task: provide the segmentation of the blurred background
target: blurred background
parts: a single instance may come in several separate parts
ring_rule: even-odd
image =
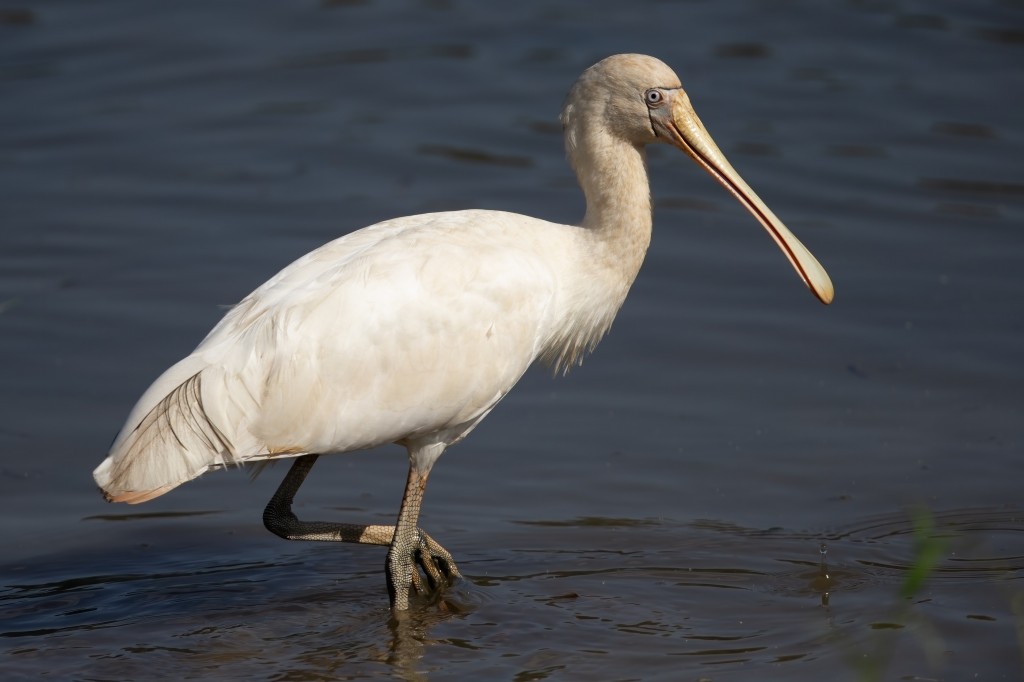
[[[20,677],[347,679],[396,676],[407,679],[1020,679],[1024,646],[1022,457],[1024,248],[1024,3],[872,0],[818,3],[801,0],[471,3],[454,0],[357,0],[139,3],[126,0],[0,2],[0,667]],[[832,307],[818,305],[753,218],[685,156],[666,146],[649,152],[656,225],[648,259],[611,333],[584,365],[562,379],[533,369],[483,424],[435,466],[420,522],[455,555],[468,578],[439,605],[420,608],[411,633],[389,625],[381,549],[288,543],[265,533],[259,515],[285,471],[214,473],[141,507],[109,506],[90,478],[135,400],[162,370],[189,352],[230,306],[297,256],[354,229],[394,216],[471,207],[503,209],[563,222],[579,221],[585,205],[564,157],[558,115],[565,93],[583,68],[617,51],[650,53],[675,68],[704,122],[734,166],[829,270],[837,290]],[[396,514],[407,467],[402,449],[321,459],[298,499],[300,516],[385,524]]]

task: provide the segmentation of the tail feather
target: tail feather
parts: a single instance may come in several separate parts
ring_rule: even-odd
[[[212,469],[235,462],[235,450],[227,436],[211,421],[203,407],[201,373],[196,373],[167,394],[125,437],[119,438],[109,455],[94,472],[94,477],[108,501],[134,504],[154,498]]]

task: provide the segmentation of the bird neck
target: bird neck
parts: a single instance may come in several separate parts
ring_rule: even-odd
[[[652,224],[651,198],[645,159],[643,149],[601,130],[585,131],[577,140],[580,144],[570,151],[571,160],[586,198],[586,212],[582,225],[620,273],[626,277],[628,286],[636,276],[650,243]]]
[[[560,317],[542,357],[558,372],[563,372],[581,361],[584,354],[593,349],[609,328],[638,273],[650,242],[652,221],[650,195],[643,150],[599,129],[587,131],[570,127],[567,131],[567,146],[570,162],[576,172],[586,198],[587,208],[580,233],[581,245],[579,267],[572,270],[567,294],[573,303],[570,313]]]

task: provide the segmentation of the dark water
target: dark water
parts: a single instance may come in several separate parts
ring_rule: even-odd
[[[1017,680],[1024,671],[1024,310],[1024,2],[444,2],[22,2],[0,3],[0,610],[0,669],[5,679],[404,679]],[[556,117],[565,91],[585,66],[622,50],[655,54],[678,70],[702,118],[735,166],[831,271],[838,297],[829,309],[814,302],[756,223],[685,157],[666,148],[650,156],[656,208],[654,241],[644,269],[611,334],[584,367],[558,381],[534,370],[467,441],[448,452],[435,468],[421,523],[456,555],[469,580],[399,624],[389,622],[379,548],[286,544],[263,531],[258,514],[283,474],[281,466],[250,483],[243,472],[213,474],[142,507],[107,506],[89,477],[137,396],[161,370],[190,350],[229,305],[295,257],[338,235],[386,217],[450,208],[495,207],[571,222],[582,216],[582,201],[563,159]],[[391,449],[323,460],[300,496],[300,514],[383,523],[395,515],[405,473],[402,451]]]

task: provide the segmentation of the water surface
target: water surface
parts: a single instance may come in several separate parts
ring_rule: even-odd
[[[1019,2],[546,2],[497,6],[452,2],[161,3],[52,1],[0,7],[0,540],[0,666],[7,679],[267,678],[272,679],[1019,679],[1024,666],[1022,391],[1024,155],[1024,9]],[[403,624],[389,622],[379,548],[290,544],[264,532],[259,513],[284,472],[277,466],[250,483],[244,471],[212,474],[142,507],[108,506],[89,477],[134,401],[161,370],[188,352],[230,305],[294,258],[337,236],[390,216],[468,207],[505,209],[563,221],[579,220],[583,201],[564,162],[557,116],[565,91],[586,65],[622,50],[655,54],[678,70],[697,110],[735,167],[831,271],[838,295],[829,309],[813,301],[758,225],[686,158],[667,147],[650,153],[656,232],[646,264],[609,337],[583,367],[562,379],[534,369],[469,439],[447,453],[434,469],[421,523],[456,555],[468,579],[435,604],[421,604]],[[300,514],[351,521],[387,522],[397,511],[405,469],[400,448],[322,460],[299,498]],[[908,597],[901,593],[936,546],[936,565]]]

